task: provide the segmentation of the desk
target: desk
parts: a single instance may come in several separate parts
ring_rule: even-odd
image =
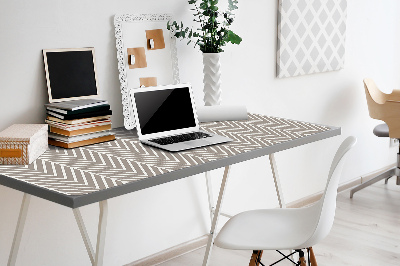
[[[107,221],[107,199],[215,169],[225,167],[224,174],[216,207],[213,207],[212,194],[208,185],[212,226],[203,265],[208,265],[215,230],[219,216],[230,165],[262,156],[269,155],[280,206],[285,207],[273,154],[280,151],[341,134],[339,128],[253,114],[249,114],[249,120],[204,123],[200,126],[204,130],[232,138],[233,142],[173,153],[164,151],[141,144],[133,131],[122,129],[115,129],[117,139],[113,141],[74,149],[51,148],[34,162],[27,166],[0,166],[0,184],[24,192],[20,213],[9,258],[8,265],[15,265],[18,251],[28,210],[30,197],[32,195],[72,208],[92,265],[102,265]],[[99,202],[100,210],[96,252],[92,248],[79,207]]]

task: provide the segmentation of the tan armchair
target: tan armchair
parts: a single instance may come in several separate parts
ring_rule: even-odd
[[[381,124],[375,127],[373,131],[374,134],[379,137],[387,137],[400,139],[400,90],[395,90],[390,94],[382,93],[372,79],[366,78],[364,82],[365,91],[370,117],[376,119],[384,121],[386,124]],[[386,184],[389,178],[395,175],[397,176],[397,185],[400,185],[400,150],[397,159],[397,166],[357,186],[351,190],[350,195],[351,199],[353,197],[354,193],[380,180],[385,179]]]
[[[395,138],[400,139],[400,90],[395,90],[390,94],[386,94],[379,90],[379,89],[373,80],[368,78],[364,80],[364,84],[367,101],[370,117],[376,119],[384,121],[388,125],[390,138]]]

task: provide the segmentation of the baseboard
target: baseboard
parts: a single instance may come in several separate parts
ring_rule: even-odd
[[[155,254],[125,265],[126,266],[140,266],[157,265],[172,259],[183,255],[205,246],[206,246],[208,235],[205,235],[190,241],[183,243],[160,252]],[[338,192],[340,193],[365,182],[371,179],[379,174],[388,170],[396,166],[396,164],[392,164],[368,174],[360,176],[349,181],[340,184],[338,188]],[[287,204],[287,208],[298,208],[306,206],[311,204],[317,201],[321,198],[323,191],[316,193]]]
[[[320,192],[304,197],[300,199],[287,204],[288,209],[289,208],[301,208],[316,202],[317,201],[322,197],[323,191],[320,191]],[[338,193],[340,193],[349,189],[362,183],[362,177],[358,177],[354,179],[344,183],[340,184],[338,188]]]
[[[157,265],[172,259],[183,255],[205,246],[207,245],[208,235],[205,235],[195,239],[178,245],[149,256],[133,262],[125,265],[126,266],[142,266]]]
[[[397,166],[397,165],[398,164],[394,163],[390,165],[388,165],[388,166],[375,171],[371,173],[365,175],[361,177],[362,179],[362,183],[364,183],[370,180],[376,176],[388,170]]]

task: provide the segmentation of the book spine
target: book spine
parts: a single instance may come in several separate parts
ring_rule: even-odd
[[[115,140],[115,136],[113,135],[107,135],[109,136],[98,137],[100,138],[91,139],[73,143],[66,143],[59,141],[51,139],[49,139],[49,144],[54,146],[58,146],[64,148],[73,148],[80,147],[88,145],[95,144],[108,141]]]
[[[55,113],[56,112],[48,111],[47,114],[63,120],[64,120],[64,115]]]
[[[106,111],[102,111],[86,113],[79,114],[65,115],[58,114],[54,112],[48,111],[48,114],[57,118],[64,120],[71,120],[89,118],[99,116],[111,115],[112,113],[111,109]]]
[[[60,108],[48,107],[46,108],[48,112],[49,111],[54,112],[61,115],[72,115],[88,113],[95,112],[106,111],[110,109],[110,105],[106,104],[104,105],[102,105],[80,109],[74,111],[68,110],[58,109]]]
[[[71,137],[69,136],[74,136],[92,133],[99,132],[112,129],[111,128],[111,125],[104,125],[100,126],[96,126],[84,129],[73,130],[71,131],[61,129],[50,126],[50,132],[66,136]]]
[[[83,119],[69,120],[62,120],[58,118],[50,116],[47,116],[47,120],[70,125],[76,125],[78,124],[90,122],[102,120],[112,118],[108,115],[104,116],[100,116],[88,118]]]
[[[51,111],[56,112],[63,114],[68,114],[68,111],[60,109],[50,107],[46,107],[47,111]]]

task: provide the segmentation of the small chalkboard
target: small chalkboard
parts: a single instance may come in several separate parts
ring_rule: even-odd
[[[95,61],[94,48],[81,48],[77,49],[47,49],[43,50],[44,61],[49,98],[49,103],[81,99],[90,99],[97,98],[98,94]]]

